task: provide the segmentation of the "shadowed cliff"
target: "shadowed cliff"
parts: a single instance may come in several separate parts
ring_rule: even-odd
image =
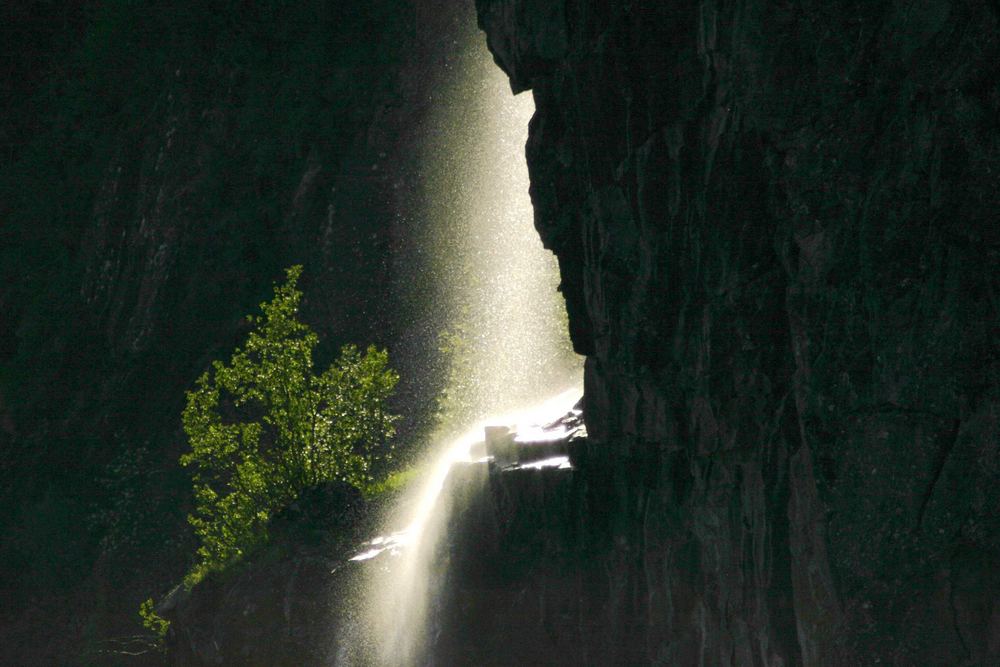
[[[1000,46],[997,5],[989,2],[689,2],[544,3],[531,0],[478,0],[479,21],[514,90],[532,89],[537,107],[527,148],[536,228],[559,258],[574,344],[587,359],[586,404],[590,464],[577,473],[577,509],[566,516],[604,544],[579,561],[577,572],[603,572],[575,589],[564,611],[581,619],[571,644],[588,664],[991,664],[1000,659],[1000,499],[997,487],[1000,402],[997,349],[1000,248],[996,214],[1000,198]],[[539,567],[541,579],[565,586],[575,576]]]
[[[412,232],[397,216],[397,203],[414,189],[403,170],[408,124],[424,112],[423,99],[400,110],[400,99],[416,100],[441,66],[415,36],[416,7],[407,1],[275,3],[143,3],[109,0],[64,3],[18,0],[0,10],[3,58],[0,131],[0,472],[0,662],[7,664],[87,664],[128,660],[106,641],[138,632],[138,602],[164,593],[186,570],[195,546],[184,518],[191,508],[191,484],[176,460],[186,446],[179,422],[185,392],[212,359],[228,353],[248,332],[247,320],[287,265],[305,264],[303,317],[321,334],[318,363],[326,364],[345,341],[390,347],[394,365],[406,375],[397,406],[408,414],[403,437],[419,431],[434,407],[434,311],[395,288],[409,280],[399,254]]]

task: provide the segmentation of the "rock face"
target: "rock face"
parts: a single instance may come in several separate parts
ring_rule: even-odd
[[[134,3],[72,0],[57,10],[30,0],[12,0],[0,9],[3,61],[0,95],[0,375],[0,600],[0,664],[79,664],[110,660],[120,638],[142,631],[136,612],[142,599],[160,596],[183,575],[195,547],[184,519],[192,505],[190,478],[176,461],[187,446],[179,421],[186,391],[213,359],[226,357],[247,333],[246,315],[256,310],[286,266],[303,263],[303,317],[323,338],[316,362],[323,367],[346,341],[388,347],[402,378],[397,409],[409,418],[430,414],[433,400],[432,336],[417,337],[410,296],[400,300],[398,285],[414,282],[404,257],[417,222],[400,221],[401,204],[417,186],[412,128],[419,125],[458,16],[442,0],[306,1],[291,6],[278,0],[220,6],[185,0],[154,7]],[[462,19],[474,30],[474,11],[469,4]]]
[[[1000,283],[1000,9],[995,2],[700,2],[477,0],[480,25],[514,90],[531,89],[536,103],[527,150],[537,230],[559,259],[574,344],[586,356],[587,456],[560,503],[545,506],[573,528],[565,542],[547,552],[569,554],[569,565],[554,567],[543,544],[506,583],[521,586],[548,624],[550,646],[573,645],[572,664],[848,665],[853,664],[995,664],[1000,658],[1000,364],[997,353]]]
[[[266,550],[224,576],[210,577],[189,591],[178,585],[157,608],[171,623],[168,657],[171,665],[231,665],[271,667],[278,665],[318,665],[336,663],[342,628],[349,628],[358,612],[359,565],[349,560],[370,521],[364,501],[356,490],[346,484],[328,483],[308,489],[293,505],[274,518],[271,525],[272,542]]]

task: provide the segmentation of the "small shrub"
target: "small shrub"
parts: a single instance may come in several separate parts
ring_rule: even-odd
[[[154,643],[157,648],[162,648],[164,640],[170,626],[170,622],[157,614],[154,609],[154,601],[150,598],[140,604],[139,613],[144,627],[154,635]]]

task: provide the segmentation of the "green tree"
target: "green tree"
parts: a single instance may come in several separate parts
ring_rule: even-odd
[[[313,372],[313,352],[319,337],[296,317],[302,294],[296,287],[302,266],[287,268],[287,282],[276,286],[273,300],[261,305],[261,315],[248,318],[254,327],[243,347],[236,350],[228,365],[217,360],[197,381],[195,390],[188,392],[182,422],[192,450],[181,457],[181,464],[194,467],[195,513],[188,518],[200,540],[198,563],[187,578],[190,586],[209,572],[240,558],[249,549],[265,539],[268,518],[294,500],[307,486],[339,479],[366,490],[375,480],[375,459],[389,457],[396,416],[389,413],[386,403],[399,378],[388,366],[388,353],[370,345],[363,354],[353,345],[344,346],[335,362],[320,375]]]

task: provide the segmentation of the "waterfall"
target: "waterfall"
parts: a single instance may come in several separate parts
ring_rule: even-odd
[[[524,147],[534,105],[530,93],[512,96],[506,77],[493,63],[482,35],[470,24],[447,63],[444,80],[436,88],[421,154],[422,171],[419,200],[426,229],[418,240],[423,280],[430,282],[430,297],[449,323],[439,334],[451,357],[441,425],[436,440],[440,444],[425,463],[426,476],[389,521],[387,534],[371,542],[355,560],[375,560],[364,612],[369,633],[364,661],[387,665],[421,664],[433,633],[433,610],[442,578],[436,550],[446,523],[440,491],[454,463],[476,458],[469,449],[482,440],[485,424],[539,423],[559,416],[571,408],[581,394],[581,363],[569,344],[564,303],[557,291],[559,277],[555,257],[544,249],[534,228]]]

